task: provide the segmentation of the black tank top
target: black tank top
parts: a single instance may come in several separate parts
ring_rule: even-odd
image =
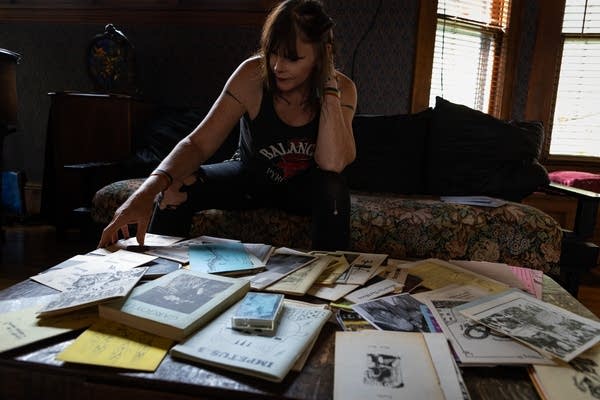
[[[264,177],[265,182],[274,183],[283,183],[315,165],[314,156],[315,147],[318,130],[319,117],[318,113],[309,123],[302,126],[296,127],[288,125],[282,121],[276,113],[273,101],[273,96],[264,90],[260,109],[255,119],[251,120],[247,112],[240,120],[240,129],[239,158],[259,176]]]

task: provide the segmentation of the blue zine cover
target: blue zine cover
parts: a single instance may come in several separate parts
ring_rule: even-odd
[[[238,272],[246,270],[252,270],[256,268],[245,248],[241,242],[225,242],[221,243],[208,243],[190,246],[189,250],[190,270],[216,274]]]

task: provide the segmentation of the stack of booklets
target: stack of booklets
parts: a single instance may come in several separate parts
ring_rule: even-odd
[[[342,330],[335,337],[334,399],[390,398],[469,399],[458,367],[509,365],[527,366],[533,382],[544,399],[578,398],[574,394],[596,395],[598,389],[600,323],[542,301],[542,272],[496,263],[431,259],[409,262],[388,259],[387,255],[343,251],[327,252],[307,252],[205,236],[189,239],[149,235],[150,246],[135,246],[131,240],[120,243],[120,248],[74,258],[30,279],[56,289],[58,293],[0,316],[11,336],[0,352],[69,331],[91,326],[58,356],[59,360],[149,371],[156,369],[166,354],[190,362],[213,366],[275,382],[282,382],[290,371],[301,369],[323,327],[333,314],[327,307],[284,299],[277,318],[259,318],[254,314],[236,313],[243,297],[251,290],[271,293],[248,296],[250,307],[262,308],[253,297],[313,296],[319,302],[328,301]],[[150,263],[161,266],[151,280],[141,283]],[[149,252],[180,261],[163,265]],[[13,325],[27,332],[22,338],[10,333]],[[102,342],[103,352],[88,352]]]
[[[140,267],[145,263],[155,258],[148,256],[122,251],[108,257],[92,256],[81,262],[74,262],[69,265],[58,267],[30,278],[61,292],[56,297],[38,310],[38,317],[48,317],[71,312],[100,304],[113,299],[124,298],[138,283],[146,272],[148,267]]]
[[[270,335],[266,335],[231,329],[231,319],[235,312],[236,306],[232,307],[182,343],[175,345],[169,353],[174,357],[219,367],[276,382],[281,382],[298,361],[309,352],[324,324],[332,313],[328,310],[312,306],[286,302],[283,307],[276,330]]]
[[[248,280],[221,276],[181,269],[135,288],[127,298],[116,302],[107,303],[99,305],[99,313],[100,317],[164,337],[179,341],[192,333],[245,295],[251,286]]]

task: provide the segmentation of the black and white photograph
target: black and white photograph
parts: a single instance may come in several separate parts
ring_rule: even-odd
[[[218,293],[225,291],[232,283],[192,276],[188,274],[175,276],[168,284],[161,286],[157,286],[134,297],[134,299],[150,304],[186,314],[190,314],[209,301]]]
[[[353,305],[352,308],[364,318],[380,330],[384,330],[410,332],[428,332],[430,331],[421,310],[422,303],[418,301],[408,294],[401,294],[399,295],[389,296],[363,303]]]
[[[454,308],[467,302],[462,300],[426,299],[424,300],[432,314],[451,344],[459,360],[462,365],[511,365],[539,363],[553,364],[533,349],[489,327],[468,319]]]
[[[270,257],[266,265],[266,271],[256,274],[251,280],[251,284],[252,288],[260,290],[279,280],[295,271],[312,262],[318,257],[314,256],[298,254],[275,253],[270,256]]]
[[[470,303],[457,307],[462,314],[511,337],[535,349],[565,361],[569,361],[584,351],[600,341],[600,323],[577,315],[560,308],[541,301],[519,290],[510,290],[499,295],[487,296]]]

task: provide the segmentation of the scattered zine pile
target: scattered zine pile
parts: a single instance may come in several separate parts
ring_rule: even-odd
[[[119,241],[115,246],[74,257],[30,279],[54,289],[54,295],[0,302],[1,352],[75,330],[83,332],[56,357],[61,361],[154,372],[167,355],[191,363],[209,365],[279,383],[292,371],[301,371],[325,323],[336,324],[333,399],[383,398],[468,399],[469,394],[461,376],[463,368],[502,365],[525,366],[542,399],[561,399],[579,393],[598,393],[600,370],[600,323],[542,301],[542,272],[498,263],[430,259],[417,261],[393,260],[386,255],[342,251],[328,252],[305,252],[283,247],[204,236],[190,239],[149,234],[143,247],[132,239]]]

